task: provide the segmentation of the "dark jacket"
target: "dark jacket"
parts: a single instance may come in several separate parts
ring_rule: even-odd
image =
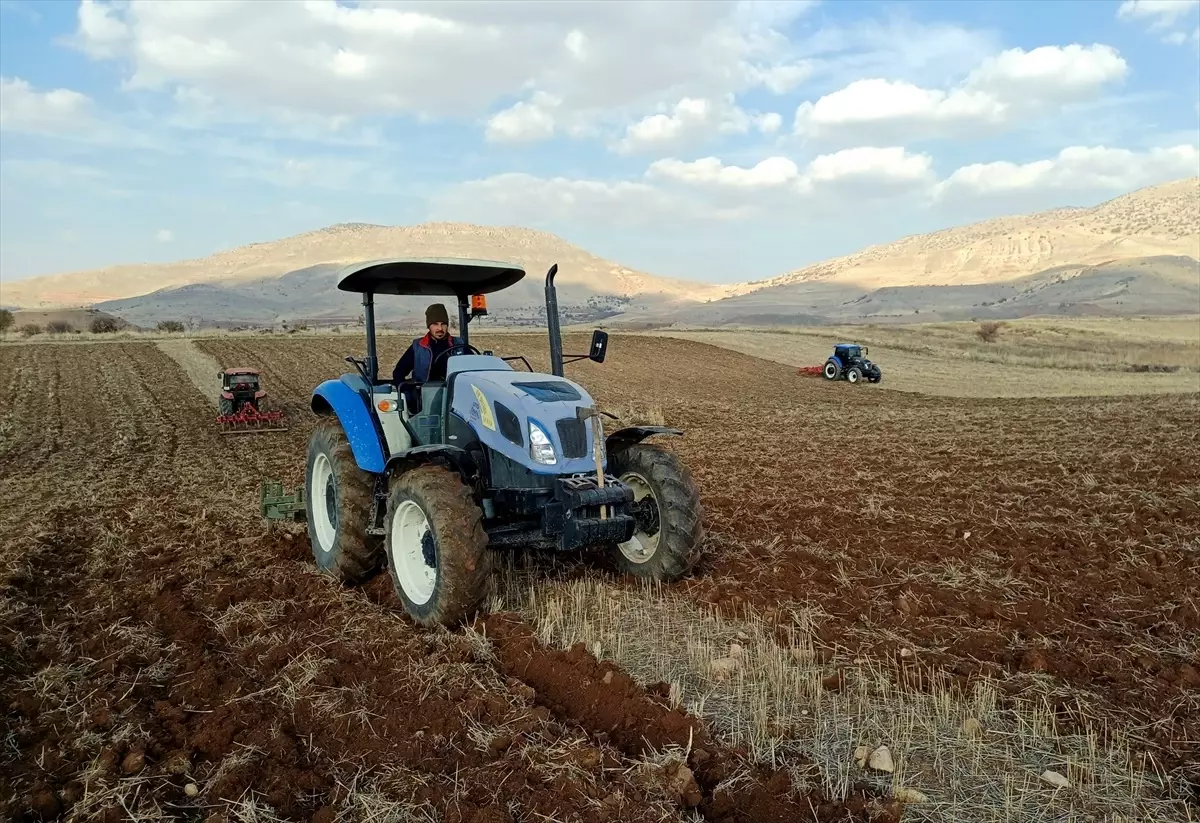
[[[393,382],[399,384],[412,372],[412,380],[420,383],[445,379],[445,373],[448,357],[444,357],[434,366],[433,361],[452,346],[464,344],[462,339],[448,335],[439,341],[433,339],[428,333],[422,337],[414,339],[408,348],[397,363],[393,371]]]

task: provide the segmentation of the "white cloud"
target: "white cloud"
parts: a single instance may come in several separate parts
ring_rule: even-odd
[[[904,202],[910,210],[967,203],[1011,204],[1020,209],[1046,207],[1046,197],[1112,195],[1200,173],[1200,152],[1196,145],[1178,145],[1141,151],[1083,146],[1065,148],[1054,158],[1023,164],[1000,162],[965,165],[940,182],[928,154],[911,152],[902,147],[858,147],[816,156],[804,166],[785,156],[768,157],[751,166],[728,165],[715,156],[688,161],[668,157],[651,163],[641,180],[586,180],[557,177],[548,179],[526,174],[504,174],[451,186],[434,197],[431,219],[460,220],[541,226],[573,223],[618,226],[675,226],[714,221],[781,221],[859,213],[892,202]]]
[[[1117,12],[1117,18],[1126,21],[1139,21],[1147,24],[1147,31],[1161,35],[1162,41],[1172,45],[1182,45],[1190,40],[1200,44],[1200,28],[1184,21],[1200,8],[1200,0],[1124,0]],[[1189,36],[1188,28],[1193,29]]]
[[[991,95],[963,89],[950,92],[921,88],[910,83],[880,79],[863,79],[812,102],[804,102],[796,111],[794,126],[797,133],[832,138],[869,131],[871,140],[877,135],[910,135],[921,137],[964,130],[984,124],[992,125],[1004,122],[1006,106]]]
[[[937,198],[1002,196],[1017,193],[1113,191],[1122,192],[1200,174],[1200,152],[1195,145],[1178,145],[1139,152],[1115,148],[1074,146],[1063,149],[1056,157],[1023,164],[1004,161],[968,165],[960,168],[935,187],[934,193]]]
[[[652,163],[647,172],[647,177],[694,184],[750,189],[760,189],[794,184],[799,178],[800,170],[795,162],[785,157],[772,157],[763,160],[751,168],[724,165],[717,157],[708,157],[688,162],[670,158],[659,160]]]
[[[488,120],[485,136],[487,140],[495,142],[517,142],[536,141],[549,138],[555,133],[556,127],[554,112],[562,103],[562,99],[538,91],[530,101],[523,101],[497,113]]]
[[[1093,99],[1107,86],[1123,79],[1129,71],[1126,62],[1112,47],[1098,44],[1086,47],[1074,44],[1065,47],[1047,46],[1028,51],[1012,48],[982,61],[957,88],[947,90],[923,88],[909,82],[875,78],[859,80],[814,102],[801,103],[795,114],[794,129],[798,134],[835,141],[853,139],[857,142],[896,141],[943,136],[972,136],[1006,128],[1071,102]]]
[[[778,113],[772,112],[755,117],[755,123],[758,129],[764,134],[774,134],[782,127],[782,116]]]
[[[775,189],[786,187],[795,192],[811,194],[820,189],[867,186],[889,191],[898,188],[911,188],[927,185],[933,181],[932,158],[925,154],[911,154],[901,147],[859,147],[817,156],[803,170],[790,158],[777,156],[765,159],[750,168],[723,164],[717,157],[708,157],[688,162],[670,158],[653,162],[646,173],[647,178],[730,189],[755,190]]]
[[[436,195],[431,202],[431,219],[483,222],[498,221],[506,225],[544,225],[550,222],[598,223],[611,225],[644,226],[648,223],[719,217],[715,212],[709,212],[692,202],[642,182],[586,180],[557,177],[548,179],[522,173],[507,173],[454,185]]]
[[[998,33],[991,29],[980,30],[949,22],[919,22],[903,16],[890,15],[883,19],[861,18],[836,22],[826,21],[812,33],[797,40],[793,45],[796,54],[812,71],[812,76],[831,88],[837,88],[863,78],[884,77],[921,86],[937,86],[945,83],[947,78],[965,75],[978,66],[981,56],[996,53],[1003,48]]]
[[[1100,43],[1085,47],[1078,44],[1072,44],[1064,47],[1042,46],[1027,52],[1019,48],[1010,49],[988,58],[967,78],[965,86],[972,91],[990,94],[1001,100],[1016,102],[1026,97],[1049,103],[1085,99],[1095,96],[1106,86],[1124,79],[1128,73],[1127,63],[1114,48]]]
[[[129,45],[131,30],[111,6],[98,4],[92,0],[81,0],[77,15],[77,41],[88,55],[99,58],[111,58],[120,55]]]
[[[748,66],[745,70],[747,78],[753,85],[760,85],[777,95],[787,94],[813,75],[813,65],[807,61],[802,61],[791,64],[783,64],[765,67],[753,66]]]
[[[0,78],[0,129],[9,131],[48,135],[68,134],[84,127],[92,116],[93,102],[87,96],[75,91],[63,88],[42,92],[34,90],[29,83],[20,78]]]
[[[447,3],[440,0],[364,0],[353,7],[322,0],[288,3],[230,0],[221,3],[82,0],[74,42],[89,55],[130,65],[127,87],[201,95],[253,113],[300,112],[331,119],[377,114],[414,114],[421,117],[492,118],[488,128],[492,139],[532,139],[565,130],[573,134],[592,124],[624,122],[667,99],[716,98],[757,86],[777,91],[793,88],[808,70],[790,54],[787,40],[772,29],[802,14],[808,3],[754,5],[724,0],[695,5],[666,0],[637,3],[590,2],[550,4],[534,0]],[[515,97],[520,102],[498,115],[492,110],[498,101]]]
[[[1118,9],[1117,14],[1118,19],[1129,20],[1148,20],[1152,28],[1164,28],[1170,26],[1200,6],[1200,0],[1124,0]]]
[[[684,98],[672,107],[670,113],[658,113],[627,126],[625,137],[611,145],[615,151],[625,154],[651,150],[658,151],[679,147],[718,134],[747,134],[753,127],[765,134],[777,131],[783,121],[779,114],[771,113],[750,115],[735,103],[733,95],[729,95],[724,99],[715,101],[702,98]]]
[[[884,184],[916,184],[928,182],[932,179],[932,158],[926,154],[911,154],[901,147],[856,147],[816,157],[809,165],[807,178],[814,184],[853,181]]]
[[[908,191],[928,189],[933,181],[930,158],[893,147],[865,147],[819,156],[803,168],[790,158],[779,156],[766,158],[751,167],[730,166],[713,156],[691,161],[668,158],[656,161],[647,168],[643,180],[587,180],[509,173],[453,185],[432,198],[430,219],[545,226],[572,223],[629,227],[666,226],[747,220],[753,218],[783,218],[889,198]]]
[[[156,232],[155,237],[156,240],[161,243],[171,243],[174,239],[174,235],[172,230],[168,229],[161,229]]]

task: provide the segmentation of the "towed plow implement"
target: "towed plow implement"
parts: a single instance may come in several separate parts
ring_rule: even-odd
[[[264,479],[260,487],[260,514],[264,519],[300,522],[306,520],[307,514],[306,504],[303,485],[295,490],[292,494],[285,493],[283,482],[272,479]]]
[[[261,386],[260,373],[257,369],[246,367],[226,368],[217,374],[221,382],[220,413],[215,419],[223,434],[262,433],[288,430],[282,423],[283,409],[267,410],[267,393]]]
[[[251,405],[245,404],[236,413],[221,414],[216,417],[216,421],[221,428],[221,434],[265,433],[287,431],[287,427],[282,423],[284,412],[280,410],[260,411]]]

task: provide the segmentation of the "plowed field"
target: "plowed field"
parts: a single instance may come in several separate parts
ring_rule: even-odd
[[[256,365],[291,428],[283,433],[223,438],[215,431],[213,406],[176,360],[150,342],[0,346],[0,693],[5,697],[0,799],[12,819],[128,820],[683,821],[897,820],[902,808],[862,781],[837,792],[816,751],[768,764],[672,697],[670,684],[641,683],[585,647],[558,648],[545,628],[516,613],[495,613],[455,633],[417,630],[404,616],[385,574],[361,589],[342,589],[314,572],[303,528],[265,525],[257,516],[260,480],[302,481],[311,387],[346,370],[345,354],[361,354],[358,338],[260,339],[229,337],[194,344],[222,365]],[[784,629],[799,614],[811,629],[822,689],[838,690],[858,662],[904,658],[951,674],[965,688],[984,676],[1009,697],[1042,694],[1065,727],[1117,731],[1138,755],[1196,817],[1200,783],[1200,394],[1050,399],[941,398],[799,378],[791,368],[693,342],[613,336],[608,363],[566,367],[610,411],[658,412],[688,435],[669,442],[691,466],[704,496],[708,537],[701,569],[673,590],[685,600]],[[634,582],[616,578],[601,557],[553,563],[545,579],[593,579],[636,594]],[[546,366],[544,335],[492,335],[473,340]],[[385,337],[381,360],[388,371],[405,341]],[[953,819],[913,804],[902,819]]]

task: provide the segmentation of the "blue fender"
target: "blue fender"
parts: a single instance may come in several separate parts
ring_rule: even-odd
[[[831,361],[835,362],[838,368],[841,369],[845,366],[837,355],[831,355],[827,360],[827,362]]]
[[[348,440],[357,464],[361,470],[379,474],[385,470],[385,456],[381,437],[367,400],[356,390],[339,379],[329,379],[317,386],[310,401],[310,408],[317,414],[332,412],[338,419]]]

